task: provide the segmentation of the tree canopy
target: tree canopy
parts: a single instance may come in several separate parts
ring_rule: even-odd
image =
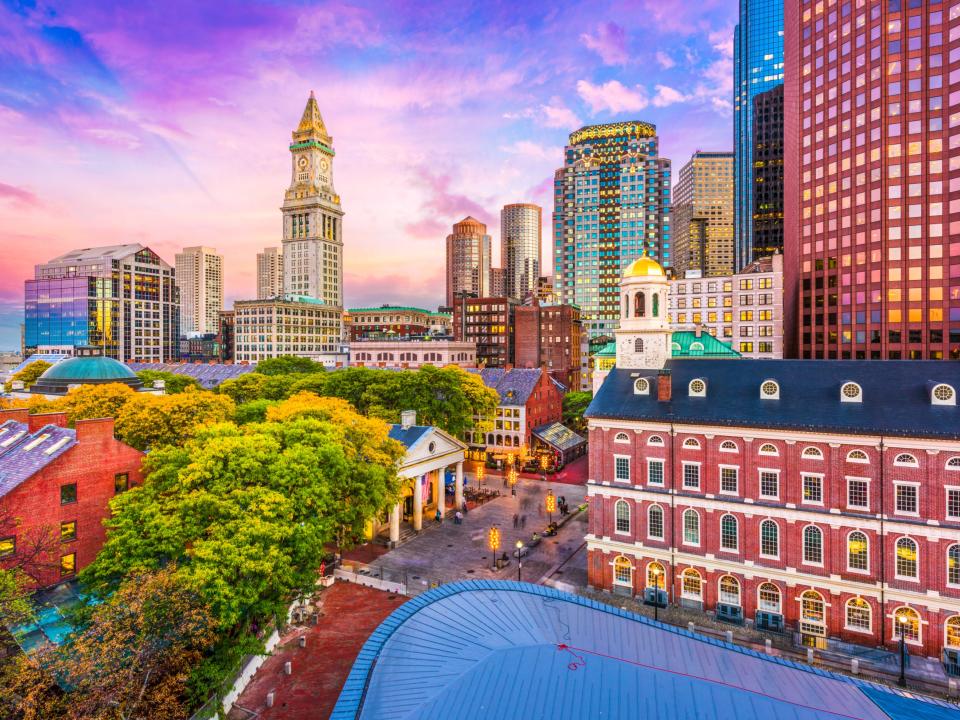
[[[200,427],[207,424],[222,422],[232,418],[235,411],[235,404],[229,397],[190,388],[184,392],[170,395],[136,394],[119,409],[115,425],[115,432],[120,439],[133,447],[143,451],[165,445],[178,445],[193,437]]]
[[[274,358],[269,358],[258,362],[254,372],[265,375],[306,374],[324,372],[325,368],[322,364],[306,358],[295,356],[282,356]]]
[[[5,384],[4,389],[7,393],[11,391],[13,381],[23,381],[25,389],[31,387],[36,381],[48,368],[52,367],[52,364],[42,360],[35,360],[13,375],[11,379]]]
[[[145,386],[152,387],[155,381],[160,380],[164,381],[165,387],[166,394],[177,394],[183,392],[188,388],[201,389],[201,385],[196,379],[189,376],[166,371],[152,370],[141,370],[135,374],[143,381]]]
[[[586,422],[583,416],[593,397],[592,392],[571,392],[564,396],[562,404],[562,423],[569,428],[581,435],[586,435],[587,429]]]

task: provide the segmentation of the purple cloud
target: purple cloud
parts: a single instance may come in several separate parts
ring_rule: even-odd
[[[598,25],[595,35],[585,33],[580,36],[581,42],[589,49],[597,53],[606,65],[620,65],[627,64],[628,58],[626,30],[612,21]]]
[[[0,182],[0,200],[7,200],[17,205],[38,207],[41,203],[35,194],[22,188]]]

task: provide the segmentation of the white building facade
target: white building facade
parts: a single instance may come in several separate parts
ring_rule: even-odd
[[[181,310],[180,315],[180,335],[216,333],[219,331],[219,313],[223,309],[224,293],[223,256],[210,247],[197,246],[185,248],[175,256],[176,283],[180,291]]]
[[[283,277],[284,269],[282,247],[269,247],[257,254],[257,299],[269,299],[283,294]]]

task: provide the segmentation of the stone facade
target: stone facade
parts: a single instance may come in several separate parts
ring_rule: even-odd
[[[439,367],[450,365],[457,365],[464,368],[475,368],[477,363],[476,345],[472,343],[440,340],[413,341],[358,341],[350,344],[350,365],[354,367],[384,367],[414,369],[427,365]]]

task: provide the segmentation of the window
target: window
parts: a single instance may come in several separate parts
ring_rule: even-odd
[[[624,586],[632,587],[632,565],[626,557],[622,556],[618,556],[614,561],[613,565],[614,579],[614,584]]]
[[[915,485],[895,484],[896,502],[896,512],[908,514],[917,514],[918,510],[918,487]]]
[[[901,636],[908,642],[920,643],[920,618],[918,613],[910,607],[900,607],[895,612],[895,620],[893,629],[893,639],[898,641]]]
[[[896,577],[906,579],[917,579],[918,563],[918,558],[917,545],[912,539],[905,537],[901,537],[896,544]]]
[[[616,529],[617,533],[629,534],[631,527],[631,513],[630,508],[627,502],[623,500],[618,500],[615,505]]]
[[[806,459],[812,459],[823,460],[823,454],[821,450],[816,447],[811,446],[804,448],[802,453],[802,457]]]
[[[721,482],[720,491],[723,493],[737,494],[739,492],[738,487],[738,468],[734,467],[720,467]]]
[[[66,521],[60,523],[60,536],[61,542],[68,542],[76,540],[77,534],[76,521]]]
[[[945,646],[953,648],[960,647],[960,615],[948,618],[945,623]]]
[[[0,537],[0,558],[12,556],[16,551],[16,540],[14,536]]]
[[[700,379],[695,379],[690,382],[688,388],[688,395],[695,397],[705,397],[706,393],[706,384],[704,380]]]
[[[918,467],[917,459],[912,455],[908,453],[902,453],[897,455],[894,461],[894,466],[914,467]]]
[[[62,556],[60,562],[60,571],[61,577],[72,575],[76,572],[76,553],[70,553],[69,554]]]
[[[700,449],[700,443],[694,438],[687,438],[683,443],[683,448],[688,449]]]
[[[694,568],[686,568],[682,574],[682,596],[689,599],[700,600],[702,596],[702,580],[700,575]]]
[[[852,571],[865,572],[869,570],[869,548],[867,536],[863,532],[857,531],[853,531],[848,535],[847,542],[847,568]]]
[[[765,470],[760,472],[760,496],[764,498],[778,498],[779,494],[779,471],[773,471]]]
[[[801,619],[800,628],[802,633],[817,635],[825,635],[825,629],[823,626],[825,622],[825,604],[821,595],[815,591],[808,590],[801,594]]]
[[[779,453],[776,447],[773,444],[767,443],[762,445],[761,445],[758,451],[760,455],[771,456],[778,456]]]
[[[129,473],[117,473],[114,478],[114,484],[115,494],[119,494],[129,489]]]
[[[736,551],[738,550],[738,521],[736,517],[730,514],[726,514],[721,518],[720,529],[720,543],[721,549]]]
[[[665,589],[665,572],[663,566],[657,562],[653,562],[647,565],[647,583],[646,587],[651,588],[656,588],[661,590]]]
[[[616,435],[613,442],[620,443],[629,443],[629,436],[625,433],[620,432]]]
[[[664,461],[657,459],[648,459],[648,484],[653,485],[658,485],[662,486],[664,482]]]
[[[847,478],[847,504],[849,508],[856,509],[868,509],[869,505],[869,482],[865,479],[855,479]]]
[[[803,501],[806,503],[823,504],[822,487],[822,477],[813,475],[803,475]]]
[[[952,386],[945,384],[938,384],[931,390],[931,403],[937,405],[956,405],[956,394]]]
[[[762,399],[779,399],[780,393],[780,388],[777,382],[772,380],[766,380],[761,384],[760,391],[760,395]]]
[[[806,526],[803,532],[803,555],[805,563],[816,564],[822,564],[823,560],[823,536],[822,532],[818,527],[812,526]]]
[[[615,480],[630,482],[630,458],[626,456],[615,456]]]
[[[955,471],[960,471],[960,456],[951,457],[946,463],[945,469]]]
[[[647,444],[653,446],[664,446],[664,442],[662,437],[657,435],[652,435],[647,439]]]
[[[864,451],[860,450],[853,450],[848,453],[846,458],[847,462],[860,463],[864,464],[869,463],[869,459],[867,455]]]
[[[683,512],[683,540],[685,544],[696,545],[700,545],[700,518],[698,512],[692,509],[689,509]]]
[[[636,338],[634,345],[634,352],[641,355],[644,351],[644,344],[642,338]]]
[[[683,487],[686,489],[690,489],[699,490],[700,486],[700,468],[699,464],[683,463]]]
[[[772,583],[767,582],[760,585],[758,589],[758,609],[766,612],[777,613],[781,613],[781,594],[779,588]]]
[[[641,395],[645,395],[649,394],[650,389],[650,385],[648,380],[644,378],[638,378],[634,384],[634,394]]]
[[[761,524],[760,530],[761,540],[760,555],[766,557],[775,558],[779,558],[779,530],[777,524],[771,520],[764,520]]]
[[[736,443],[732,441],[727,440],[727,441],[722,442],[719,448],[720,452],[730,452],[734,453],[738,452],[738,448]],[[957,465],[960,467],[960,464]]]
[[[60,488],[60,499],[61,505],[71,504],[77,502],[77,487],[75,482],[70,484],[62,485]]]
[[[662,508],[657,505],[653,505],[648,510],[648,537],[658,539],[663,539],[664,535],[664,517]]]
[[[949,547],[947,553],[947,582],[949,585],[960,586],[960,544],[954,544]]]
[[[960,519],[960,488],[948,488],[946,491],[946,517],[949,519]]]
[[[871,627],[871,609],[869,603],[860,597],[847,600],[846,609],[846,627],[853,630],[870,632]]]
[[[727,605],[740,606],[740,584],[737,579],[729,575],[725,575],[719,579],[719,602]]]
[[[849,382],[842,385],[841,390],[841,402],[862,402],[862,389],[857,383]]]

